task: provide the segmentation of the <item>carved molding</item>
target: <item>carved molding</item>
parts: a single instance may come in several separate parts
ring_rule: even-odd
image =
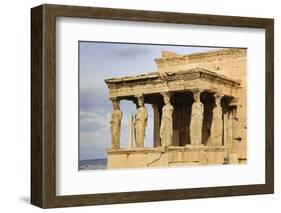
[[[107,83],[109,89],[117,89],[126,87],[143,86],[141,85],[153,84],[157,85],[159,84],[164,85],[170,82],[179,81],[189,81],[198,79],[200,80],[209,82],[215,84],[220,84],[226,87],[237,89],[240,87],[240,82],[236,80],[223,76],[211,71],[206,70],[202,68],[193,69],[181,71],[170,73],[161,74],[157,73],[153,73],[153,76],[147,75],[147,77],[144,75],[140,75],[128,77],[120,78],[108,79],[104,81]]]

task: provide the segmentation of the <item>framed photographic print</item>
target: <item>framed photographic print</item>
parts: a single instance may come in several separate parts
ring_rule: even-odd
[[[273,193],[274,189],[274,34],[274,19],[192,14],[58,5],[42,5],[31,9],[31,115],[31,203],[43,208],[185,199]]]

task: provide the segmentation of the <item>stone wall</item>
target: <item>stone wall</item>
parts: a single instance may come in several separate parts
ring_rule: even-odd
[[[127,150],[108,150],[108,166],[107,164],[108,169],[125,168],[131,168],[154,167],[168,167],[188,165],[196,165],[219,164],[223,164],[225,155],[225,148],[221,146],[200,146],[188,145],[183,147],[171,147],[165,148],[161,147],[153,148],[142,148]]]

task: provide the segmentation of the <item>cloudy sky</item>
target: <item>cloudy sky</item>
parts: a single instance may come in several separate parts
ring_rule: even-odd
[[[201,47],[181,46],[154,45],[110,43],[98,42],[89,42],[79,41],[79,66],[80,100],[80,127],[79,131],[80,160],[91,159],[106,158],[106,149],[111,148],[110,123],[110,117],[112,110],[112,105],[109,99],[109,92],[104,80],[109,78],[134,75],[156,71],[156,65],[153,59],[161,57],[161,51],[166,50],[182,54],[188,54],[198,52],[202,52],[210,50],[214,50],[214,48]],[[121,136],[121,147],[128,148],[128,116],[136,112],[135,106],[132,102],[126,101],[121,101],[120,106],[123,113]],[[153,145],[153,113],[151,105],[146,105],[148,112],[148,124],[146,132],[145,145],[148,147]]]

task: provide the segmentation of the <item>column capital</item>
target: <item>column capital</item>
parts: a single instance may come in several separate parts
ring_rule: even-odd
[[[194,94],[192,95],[197,94],[199,93],[200,94],[205,90],[201,89],[197,88],[199,89],[193,89],[189,90]]]
[[[215,102],[216,106],[220,106],[221,104],[221,98],[224,96],[222,94],[216,93],[213,95],[215,99]]]
[[[111,102],[112,100],[113,108],[114,110],[119,109],[120,109],[120,99],[119,99],[115,97],[116,98],[110,98]]]
[[[110,101],[115,102],[120,102],[120,99],[117,97],[110,97],[110,99],[109,97]]]
[[[171,96],[171,92],[167,91],[159,93],[164,97],[165,96],[169,96],[170,97]]]
[[[140,94],[135,94],[134,97],[138,99],[140,98],[144,98],[144,94],[142,93],[138,93]]]
[[[133,101],[136,105],[137,108],[141,106],[144,106],[144,97],[142,93],[138,94],[137,93],[134,97],[137,99]]]
[[[165,92],[161,93],[161,94],[163,98],[165,106],[167,104],[171,104],[170,101],[171,103],[170,97],[171,99],[171,93],[169,92]]]
[[[201,97],[201,93],[204,91],[201,89],[193,89],[195,90],[191,90],[193,94],[194,102],[201,102],[200,97]]]
[[[215,99],[221,99],[224,95],[220,93],[214,93],[213,95]]]

